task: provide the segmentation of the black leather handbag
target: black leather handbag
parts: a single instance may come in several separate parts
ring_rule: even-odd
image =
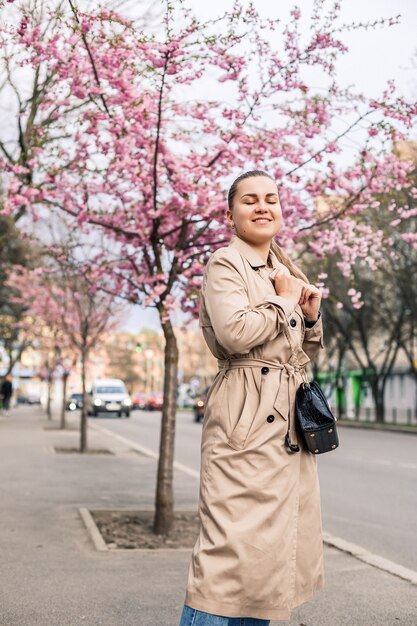
[[[315,454],[319,454],[334,450],[339,446],[339,440],[336,425],[336,419],[333,415],[330,409],[324,394],[317,382],[303,382],[296,392],[295,405],[295,411],[297,420],[306,446],[311,453]]]

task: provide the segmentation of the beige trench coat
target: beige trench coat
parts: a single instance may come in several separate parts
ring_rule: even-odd
[[[191,607],[214,615],[280,620],[289,619],[292,608],[307,600],[323,583],[322,541],[319,488],[315,456],[305,450],[291,454],[285,444],[289,416],[291,425],[291,440],[301,442],[295,431],[294,408],[295,391],[302,381],[301,370],[323,345],[321,319],[310,329],[305,329],[302,309],[276,294],[264,262],[248,244],[234,236],[230,246],[215,251],[207,265],[202,289],[200,323],[208,346],[219,362],[220,369],[209,392],[203,425],[199,512],[201,521],[200,533],[192,554],[185,601]],[[280,267],[276,257],[270,254],[274,268]],[[284,329],[291,338],[292,350]]]

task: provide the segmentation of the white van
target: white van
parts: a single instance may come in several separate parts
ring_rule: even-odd
[[[127,417],[130,417],[130,413],[132,402],[130,398],[122,379],[98,379],[94,381],[89,397],[88,413],[95,417],[100,413],[108,413],[115,412],[121,418],[123,414]]]

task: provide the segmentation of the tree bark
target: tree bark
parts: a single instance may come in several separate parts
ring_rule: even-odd
[[[6,350],[9,362],[6,370],[3,375],[5,379],[5,377],[11,374],[13,369],[17,363],[20,363],[23,353],[27,349],[28,345],[26,342],[22,342],[19,348],[15,354],[14,354],[13,350],[13,346],[8,347],[5,345]]]
[[[342,371],[339,369],[336,374],[336,378],[335,391],[337,407],[337,419],[342,420],[345,416],[345,412],[346,414],[344,403],[344,380]]]
[[[179,354],[176,337],[170,320],[161,322],[166,342],[165,349],[164,395],[160,443],[157,483],[155,505],[155,514],[152,531],[156,534],[168,535],[172,528],[174,517],[173,472],[175,437],[176,403],[178,367],[178,360]]]
[[[86,379],[86,372],[87,354],[84,348],[81,352],[81,373],[82,391],[82,395],[83,399],[82,404],[80,422],[80,452],[83,453],[87,451],[87,402]]]
[[[381,383],[380,379],[376,376],[370,380],[370,385],[374,403],[375,411],[375,418],[377,423],[385,423],[385,412],[384,391],[385,385]]]
[[[48,373],[47,384],[47,405],[46,407],[47,419],[50,420],[52,419],[51,405],[52,385],[52,377],[51,373]]]
[[[338,419],[342,419],[346,414],[345,389],[345,385],[344,368],[343,366],[345,353],[344,346],[340,344],[340,339],[339,341],[339,345],[337,367],[336,374],[335,385],[337,408],[337,415]]]
[[[65,430],[66,426],[66,403],[67,389],[68,373],[64,371],[62,379],[62,398],[61,411],[60,428]]]

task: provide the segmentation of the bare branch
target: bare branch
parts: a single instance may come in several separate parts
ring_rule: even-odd
[[[307,159],[292,169],[284,173],[284,175],[287,176],[291,175],[312,161],[318,156],[326,151],[326,145],[324,147],[318,150],[314,153]],[[338,141],[345,136],[355,127],[360,123],[360,121],[372,113],[369,109],[367,112],[363,114],[356,120],[349,125],[346,130],[337,135],[333,140],[332,143]]]
[[[100,89],[100,99],[109,117],[113,117],[108,107],[103,93],[101,84],[94,58],[91,51],[86,35],[82,30],[80,30],[81,36],[86,50],[89,57],[93,72],[96,83]],[[75,5],[72,0],[68,0],[68,2],[74,15],[76,21],[80,26],[80,19],[79,21],[78,11]]]

